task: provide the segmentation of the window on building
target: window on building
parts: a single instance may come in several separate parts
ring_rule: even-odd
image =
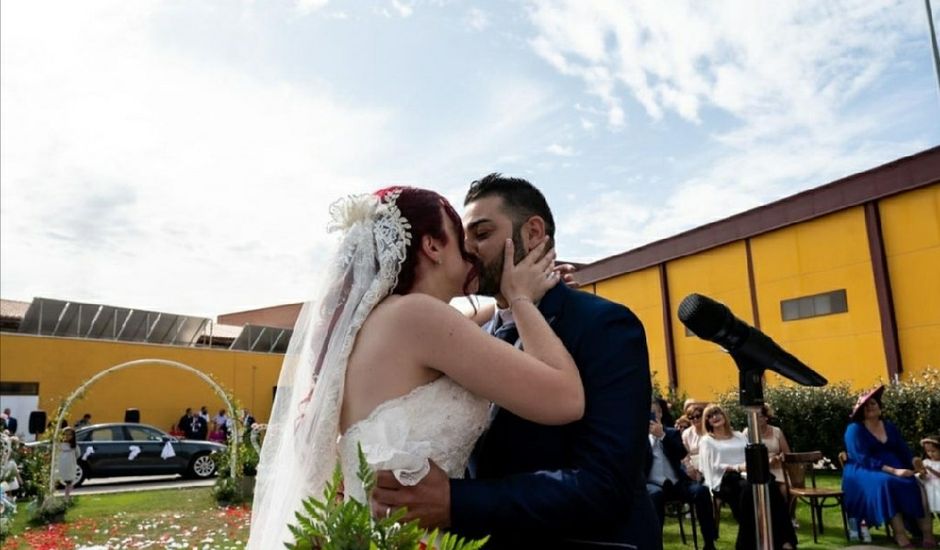
[[[39,384],[35,382],[0,382],[0,395],[9,396],[15,396],[19,395],[26,396],[33,396],[38,395]]]
[[[824,293],[781,301],[781,313],[783,321],[790,321],[813,317],[847,312],[847,296],[845,288]]]

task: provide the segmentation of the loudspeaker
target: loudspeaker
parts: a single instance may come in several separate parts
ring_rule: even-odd
[[[46,412],[43,410],[35,410],[30,413],[28,425],[28,430],[30,434],[43,434],[46,428],[47,418]]]
[[[129,408],[125,410],[124,422],[131,423],[140,423],[140,411],[135,408]]]

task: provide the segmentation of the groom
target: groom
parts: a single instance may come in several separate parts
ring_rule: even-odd
[[[658,522],[645,488],[645,471],[651,385],[644,329],[629,309],[585,292],[571,290],[561,282],[543,297],[538,307],[578,364],[587,400],[583,419],[565,426],[543,426],[522,419],[503,409],[494,410],[493,423],[478,443],[471,459],[469,479],[450,479],[432,463],[432,472],[414,487],[401,486],[389,472],[379,472],[372,505],[377,514],[406,505],[409,519],[419,518],[425,527],[443,527],[466,537],[492,536],[486,548],[662,548]],[[465,199],[466,248],[482,262],[479,294],[495,296],[499,311],[484,328],[518,346],[518,337],[499,287],[505,239],[513,238],[518,262],[546,236],[554,239],[554,220],[542,193],[527,181],[494,173],[472,183]]]

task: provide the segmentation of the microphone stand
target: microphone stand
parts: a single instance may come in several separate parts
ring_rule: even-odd
[[[747,410],[748,424],[748,444],[746,448],[746,464],[747,480],[752,489],[755,522],[756,548],[760,550],[770,550],[774,549],[772,527],[770,522],[771,514],[769,492],[770,471],[767,447],[762,442],[758,421],[758,415],[763,405],[763,380],[764,368],[754,364],[744,357],[731,352],[730,354],[739,367],[739,394],[740,404]]]
[[[767,449],[763,444],[758,425],[757,416],[763,404],[763,372],[768,368],[791,380],[806,386],[823,386],[827,383],[826,379],[783,350],[768,336],[735,317],[726,306],[699,294],[691,294],[683,300],[678,312],[680,320],[700,338],[717,343],[728,351],[739,368],[740,403],[748,413],[749,439],[746,449],[747,479],[752,488],[756,528],[756,548],[763,550],[773,550],[773,535],[770,521],[771,517],[769,483],[771,478]]]

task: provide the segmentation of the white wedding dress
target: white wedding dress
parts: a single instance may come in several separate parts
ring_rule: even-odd
[[[293,540],[288,525],[297,523],[295,513],[303,510],[302,502],[309,497],[320,498],[338,463],[342,466],[346,498],[366,499],[358,476],[358,449],[360,444],[372,470],[391,470],[401,483],[414,486],[429,470],[429,458],[446,471],[450,477],[462,477],[474,444],[489,423],[489,403],[475,396],[444,376],[378,406],[370,415],[340,435],[339,422],[345,385],[346,366],[360,328],[371,312],[395,287],[411,241],[410,223],[403,217],[396,203],[400,191],[381,196],[357,195],[335,202],[330,209],[332,220],[329,230],[343,233],[337,250],[325,264],[327,271],[315,297],[304,306],[297,321],[279,377],[274,402],[261,451],[253,502],[249,550],[271,550]]]
[[[352,425],[340,439],[339,448],[345,483],[345,497],[365,502],[365,495],[361,482],[356,475],[359,466],[358,449],[360,444],[370,466],[375,470],[391,470],[398,481],[405,485],[414,485],[429,472],[428,458],[442,468],[450,478],[463,478],[474,444],[489,424],[490,402],[472,394],[445,375],[431,382],[416,388],[407,394],[380,404],[364,419]]]

